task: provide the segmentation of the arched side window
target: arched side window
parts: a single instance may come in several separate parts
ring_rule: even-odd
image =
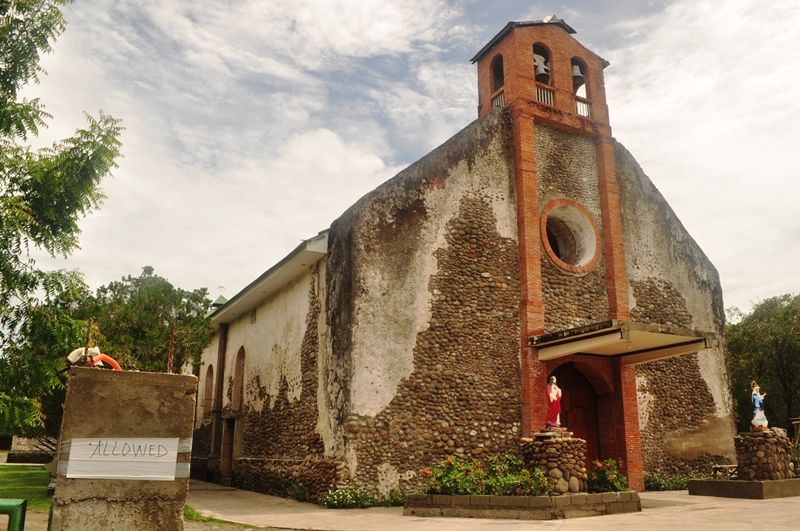
[[[497,91],[503,87],[504,83],[504,73],[503,56],[499,54],[493,59],[491,64],[492,82],[491,89],[492,94]]]
[[[244,347],[240,347],[236,359],[234,371],[234,378],[233,383],[231,408],[235,411],[240,411],[242,406],[243,390],[244,382],[245,351]]]
[[[535,80],[540,83],[552,85],[551,62],[551,55],[549,49],[541,43],[537,43],[533,45],[534,69]]]
[[[203,418],[209,418],[211,415],[213,403],[213,390],[214,380],[213,382],[214,375],[213,366],[209,365],[207,369],[204,385],[203,415]]]

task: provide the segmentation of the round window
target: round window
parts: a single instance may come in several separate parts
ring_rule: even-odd
[[[561,268],[574,273],[583,273],[589,271],[599,259],[598,241],[599,237],[596,225],[590,214],[582,205],[567,199],[558,199],[550,202],[545,208],[542,215],[542,237],[546,251],[552,261]]]

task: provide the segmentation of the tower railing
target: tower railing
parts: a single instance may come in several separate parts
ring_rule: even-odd
[[[505,105],[504,93],[502,87],[491,96],[491,104],[492,108],[497,107],[504,107]]]
[[[549,86],[538,83],[536,85],[536,97],[537,101],[546,105],[554,106],[554,90]]]
[[[575,106],[576,114],[584,117],[591,118],[591,102],[584,98],[575,95]]]

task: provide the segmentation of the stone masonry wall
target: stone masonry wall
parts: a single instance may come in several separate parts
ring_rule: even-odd
[[[602,256],[602,217],[600,207],[596,153],[595,145],[591,138],[574,135],[555,128],[537,124],[535,131],[537,176],[540,211],[551,200],[561,198],[574,200],[586,208],[593,217],[600,232],[597,245],[601,247],[601,258],[596,267],[584,275],[579,276],[563,271],[552,262],[543,249],[542,258],[543,297],[545,308],[545,332],[552,332],[606,320],[609,314],[607,285],[605,279],[605,262]]]
[[[314,267],[308,293],[308,309],[300,352],[300,367],[299,398],[290,400],[289,384],[283,375],[277,394],[271,396],[258,373],[248,380],[245,396],[250,397],[245,403],[243,412],[236,422],[242,423],[241,448],[239,457],[234,458],[232,482],[237,487],[280,495],[314,496],[324,491],[337,480],[336,462],[324,456],[324,443],[316,430],[318,410],[317,399],[319,338],[317,324],[321,309],[318,266]],[[252,397],[258,397],[264,405],[259,409],[254,408]]]
[[[433,299],[429,329],[419,334],[414,353],[414,373],[402,382],[392,402],[376,417],[353,415],[347,427],[352,447],[358,457],[357,483],[377,485],[380,491],[395,483],[406,490],[422,487],[420,478],[414,473],[393,477],[399,471],[430,466],[450,454],[471,457],[509,452],[515,449],[520,426],[517,305],[518,297],[517,246],[513,240],[501,238],[494,229],[494,220],[490,207],[479,198],[464,198],[458,216],[448,224],[447,246],[435,252],[440,271],[430,282]]]
[[[447,142],[356,203],[331,226],[328,262],[328,318],[331,325],[331,360],[344,369],[330,375],[333,383],[346,393],[344,443],[348,477],[342,479],[382,493],[398,487],[410,492],[422,486],[417,472],[452,453],[467,457],[515,450],[520,428],[519,338],[519,271],[513,172],[513,147],[508,110],[498,109],[470,125]]]
[[[629,282],[629,301],[632,320],[661,325],[692,334],[696,331],[712,335],[713,347],[697,353],[639,365],[636,370],[637,392],[645,471],[673,473],[693,471],[709,473],[712,464],[731,463],[734,456],[731,442],[734,435],[722,340],[724,317],[720,284],[716,270],[687,232],[664,199],[627,150],[619,144],[614,144],[625,240],[626,263]]]

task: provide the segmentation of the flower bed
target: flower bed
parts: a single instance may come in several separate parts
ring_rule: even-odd
[[[609,492],[596,494],[578,494],[551,496],[501,496],[479,495],[408,495],[403,514],[407,516],[516,519],[547,520],[594,516],[641,511],[641,504],[638,494],[634,492]]]

